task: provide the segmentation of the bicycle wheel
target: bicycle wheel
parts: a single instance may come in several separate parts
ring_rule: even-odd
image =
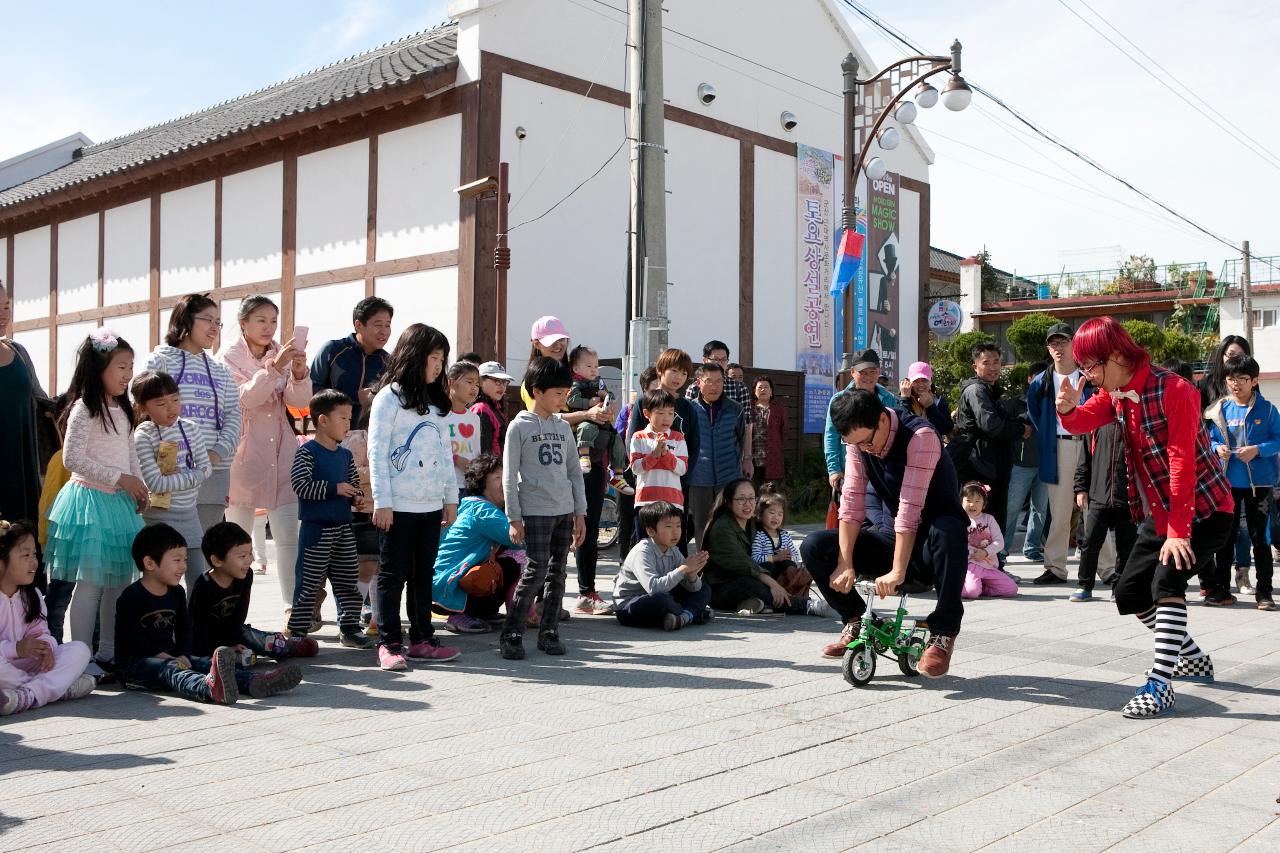
[[[617,543],[619,535],[619,513],[616,499],[610,495],[606,495],[603,502],[598,529],[598,548],[602,550],[610,548]]]
[[[864,644],[852,649],[846,650],[842,662],[842,673],[846,681],[854,686],[861,687],[869,683],[874,675],[876,664],[876,655],[871,648]]]

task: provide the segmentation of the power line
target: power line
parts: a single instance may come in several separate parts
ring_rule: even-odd
[[[1223,125],[1232,123],[1215,110],[1221,122],[1217,120],[1202,108],[1149,67],[1140,61],[1063,0],[1058,0],[1059,4],[1103,39],[1145,73],[1206,119],[1223,133],[1235,140],[1256,155],[1271,167],[1280,171],[1280,163],[1277,158],[1259,144],[1248,141]],[[1122,34],[1103,16],[1082,2],[1095,15],[1124,38]],[[1189,89],[1156,63],[1167,76],[1173,79],[1184,89]]]
[[[508,228],[507,235],[520,228],[544,218],[555,210],[575,194],[579,190],[602,172],[630,140],[624,138],[617,147],[593,173],[584,179],[567,194],[542,213],[530,219]]]

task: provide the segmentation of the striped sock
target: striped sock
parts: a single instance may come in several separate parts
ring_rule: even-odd
[[[1151,677],[1167,685],[1172,678],[1179,654],[1187,637],[1187,613],[1185,604],[1162,604],[1157,606],[1155,616],[1153,665],[1151,671]]]
[[[1205,657],[1205,654],[1187,631],[1180,652],[1180,657],[1190,659],[1199,659]],[[1137,614],[1137,618],[1150,630],[1154,631],[1156,627],[1156,607],[1142,614]]]

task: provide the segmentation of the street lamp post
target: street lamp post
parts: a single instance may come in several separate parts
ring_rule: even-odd
[[[940,101],[951,111],[962,111],[971,102],[972,91],[961,76],[961,44],[957,39],[952,43],[950,56],[912,56],[885,67],[870,78],[858,80],[859,62],[850,52],[841,64],[843,74],[845,187],[842,225],[845,229],[856,230],[857,178],[865,170],[869,178],[877,181],[888,170],[880,157],[867,158],[873,142],[886,151],[898,146],[900,135],[895,127],[882,128],[891,113],[900,124],[912,124],[917,114],[917,108],[930,109]],[[945,71],[950,71],[950,78],[940,93],[926,80]],[[844,336],[852,332],[852,312],[846,312]],[[916,92],[914,101],[904,99],[914,88]]]

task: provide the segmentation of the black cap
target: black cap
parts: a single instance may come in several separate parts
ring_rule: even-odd
[[[879,355],[874,349],[867,349],[858,354],[851,368],[852,372],[859,372],[870,367],[880,368],[881,362]]]
[[[1055,337],[1064,337],[1070,340],[1073,338],[1074,332],[1071,326],[1066,323],[1060,322],[1053,325],[1048,329],[1045,340],[1046,344]]]

